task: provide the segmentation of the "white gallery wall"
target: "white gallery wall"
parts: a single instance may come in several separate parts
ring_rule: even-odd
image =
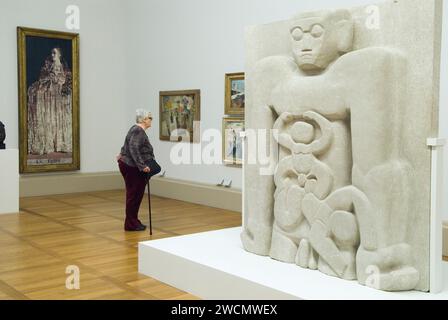
[[[18,148],[18,107],[16,26],[72,32],[80,33],[80,132],[81,172],[116,171],[117,167],[114,161],[126,132],[126,126],[123,120],[126,113],[126,50],[124,43],[126,38],[124,8],[127,2],[119,0],[0,0],[0,37],[1,41],[0,60],[0,120],[6,125],[7,135],[6,143],[8,148]],[[76,31],[66,29],[66,8],[70,5],[76,5],[81,9],[80,30]]]
[[[225,73],[244,72],[244,26],[267,23],[288,18],[297,11],[306,11],[334,7],[334,1],[324,0],[309,1],[299,0],[231,0],[221,1],[199,0],[129,0],[129,26],[128,51],[131,55],[129,71],[132,75],[129,81],[129,113],[132,114],[137,107],[142,106],[152,110],[153,114],[158,115],[159,105],[159,91],[172,90],[201,89],[201,130],[214,129],[221,131],[224,112],[224,85]],[[173,143],[158,140],[159,128],[157,116],[149,135],[156,151],[156,156],[166,171],[166,176],[181,179],[211,184],[215,184],[224,179],[233,181],[233,187],[240,189],[242,184],[242,170],[220,164],[204,166],[199,164],[183,165],[173,165],[170,160],[170,153]],[[339,0],[337,6],[354,6],[372,3],[372,0]]]
[[[146,108],[152,111],[155,117],[154,126],[148,132],[157,157],[168,177],[210,184],[220,182],[223,178],[232,180],[234,188],[240,189],[242,184],[242,169],[220,165],[175,165],[170,162],[170,153],[173,143],[159,140],[158,110],[159,106],[159,91],[193,89],[201,89],[201,131],[212,129],[221,130],[224,113],[224,73],[244,71],[244,26],[267,23],[288,18],[296,12],[338,7],[360,6],[374,4],[376,0],[220,0],[0,0],[0,38],[2,42],[0,53],[0,118],[7,126],[7,147],[18,147],[17,92],[17,69],[16,26],[21,26],[68,31],[65,27],[65,7],[72,4],[78,5],[81,11],[80,47],[81,103],[81,172],[97,172],[118,171],[113,158],[121,146],[127,130],[133,124],[135,108]],[[444,23],[440,102],[440,132],[442,137],[448,137],[448,64],[448,2],[444,7]],[[445,183],[448,188],[448,147],[445,151]],[[448,219],[448,201],[445,201],[445,219]]]
[[[201,131],[211,128],[221,129],[224,112],[224,73],[244,71],[244,28],[249,25],[260,24],[286,19],[296,12],[327,8],[359,6],[374,4],[374,0],[340,0],[336,1],[324,0],[307,1],[303,0],[234,0],[220,1],[198,0],[134,0],[129,3],[129,29],[128,47],[131,54],[129,72],[133,75],[129,80],[129,111],[131,115],[136,107],[141,106],[151,109],[158,116],[158,92],[166,90],[201,89]],[[199,165],[172,165],[169,158],[173,143],[158,140],[159,122],[154,120],[154,127],[149,133],[156,150],[156,154],[170,177],[207,183],[217,183],[223,178],[232,179],[234,187],[241,188],[241,170],[220,165],[203,166]],[[448,94],[442,89],[448,84],[446,59],[448,50],[445,44],[443,56],[441,102],[441,135],[448,137],[448,123],[442,119],[448,119]],[[445,176],[448,184],[448,167]],[[446,5],[444,16],[448,18]],[[444,35],[446,45],[448,31]],[[444,211],[448,220],[448,210]],[[448,147],[446,160],[448,164]]]

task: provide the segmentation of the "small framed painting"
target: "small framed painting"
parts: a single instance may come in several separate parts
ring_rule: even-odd
[[[243,162],[243,141],[240,135],[240,133],[244,131],[244,119],[228,118],[223,118],[223,131],[222,135],[223,139],[223,149],[222,151],[224,164],[228,165],[241,166]]]
[[[79,109],[79,35],[74,33],[33,29],[17,27],[18,47],[19,97],[19,138],[20,160],[20,173],[30,173],[80,170]]]
[[[181,141],[188,142],[197,142],[199,139],[199,132],[198,132],[200,117],[200,90],[185,90],[181,91],[164,91],[159,93],[160,108],[159,113],[159,126],[160,140],[177,142]]]
[[[245,73],[230,73],[225,75],[225,114],[232,116],[244,116],[245,104]]]

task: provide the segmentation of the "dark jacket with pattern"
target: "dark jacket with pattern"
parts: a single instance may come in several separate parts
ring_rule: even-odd
[[[123,146],[121,149],[121,161],[130,166],[137,167],[141,172],[145,167],[149,167],[149,162],[153,159],[155,159],[152,146],[145,131],[138,125],[133,125],[130,129],[127,135]]]

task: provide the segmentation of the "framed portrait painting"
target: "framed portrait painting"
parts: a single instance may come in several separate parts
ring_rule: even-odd
[[[183,91],[164,91],[159,93],[160,108],[159,113],[159,122],[160,140],[177,142],[181,141],[188,142],[198,142],[200,133],[199,133],[200,109],[200,90],[185,90]]]
[[[79,34],[17,27],[18,49],[19,103],[19,129],[20,173],[29,173],[80,170],[79,129]]]
[[[245,124],[243,119],[230,118],[224,118],[223,121],[223,143],[222,141],[223,148],[222,152],[223,156],[223,160],[224,164],[228,165],[241,166],[243,162],[243,151],[242,145],[243,141],[240,135],[240,133],[244,131]]]
[[[227,115],[244,116],[245,104],[245,73],[230,73],[225,75],[225,114]]]

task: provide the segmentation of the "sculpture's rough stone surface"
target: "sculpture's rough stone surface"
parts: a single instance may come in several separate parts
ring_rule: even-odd
[[[269,129],[263,142],[270,152],[269,159],[274,170],[269,174],[262,170],[266,165],[251,162],[250,145],[245,159],[244,204],[245,228],[241,236],[244,247],[248,251],[348,280],[357,279],[361,284],[388,291],[413,290],[429,291],[430,150],[426,147],[426,138],[438,135],[438,84],[440,53],[441,0],[400,0],[385,2],[376,6],[298,14],[286,21],[248,28],[246,32],[246,84],[247,92],[246,125],[248,140],[260,137],[260,129]]]

